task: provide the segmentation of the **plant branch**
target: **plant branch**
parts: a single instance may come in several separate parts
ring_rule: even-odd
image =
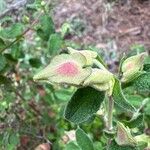
[[[6,51],[5,50],[10,47],[17,42],[21,40],[21,37],[22,39],[24,35],[33,28],[34,25],[37,24],[38,21],[40,17],[43,13],[43,11],[41,11],[37,17],[37,19],[33,21],[31,25],[29,26],[31,27],[29,27],[20,35],[13,41],[5,47],[2,49],[1,48],[0,52]],[[51,2],[51,0],[49,0],[46,5],[45,7],[49,6]]]

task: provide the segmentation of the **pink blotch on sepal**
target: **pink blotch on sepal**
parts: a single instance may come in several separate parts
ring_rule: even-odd
[[[68,76],[74,76],[79,73],[78,66],[73,62],[68,62],[61,64],[57,69],[57,73],[61,74],[59,75]]]

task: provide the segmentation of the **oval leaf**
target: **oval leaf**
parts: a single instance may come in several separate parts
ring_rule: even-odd
[[[93,88],[89,87],[84,87],[86,88],[81,88],[77,90],[68,103],[65,112],[65,118],[68,120],[77,124],[81,123],[88,120],[92,115],[98,111],[102,102],[104,98],[104,92],[102,92],[98,91]]]

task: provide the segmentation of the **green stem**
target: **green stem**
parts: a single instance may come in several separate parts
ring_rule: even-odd
[[[108,102],[108,110],[107,123],[107,127],[108,131],[111,131],[113,128],[112,122],[113,114],[114,100],[113,102],[112,96],[110,96]]]

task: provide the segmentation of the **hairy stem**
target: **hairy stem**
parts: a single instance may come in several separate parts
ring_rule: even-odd
[[[107,102],[107,110],[106,108],[107,113],[106,128],[107,131],[110,132],[113,130],[113,119],[112,121],[113,117],[113,112],[114,102],[112,96],[109,96],[109,98]],[[110,150],[109,149],[111,142],[111,138],[108,138],[107,141],[106,150]]]
[[[107,126],[106,127],[108,131],[111,131],[113,128],[112,122],[113,114],[114,100],[113,102],[112,96],[110,96],[108,102],[108,107],[106,108],[108,108],[107,112],[108,110],[107,121]]]

